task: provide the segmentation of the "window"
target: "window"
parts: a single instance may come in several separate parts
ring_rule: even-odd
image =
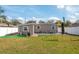
[[[51,25],[51,29],[54,29],[56,27],[52,26]]]
[[[38,26],[37,28],[39,29],[41,27]]]
[[[52,26],[52,29],[54,29],[54,26]]]
[[[40,26],[37,26],[37,29],[40,29]]]
[[[24,30],[28,30],[28,28],[26,27],[24,27]]]

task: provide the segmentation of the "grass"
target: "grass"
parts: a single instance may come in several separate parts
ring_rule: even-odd
[[[16,35],[11,35],[13,36],[5,36],[0,38],[0,53],[5,54],[3,53],[10,54],[78,54],[79,52],[79,36],[64,35],[45,35],[44,37],[44,35],[36,37],[24,37]]]

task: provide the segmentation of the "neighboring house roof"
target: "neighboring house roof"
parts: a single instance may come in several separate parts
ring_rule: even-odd
[[[75,27],[79,26],[79,23],[75,23],[71,25],[71,27]]]
[[[0,27],[8,27],[8,25],[4,23],[0,23]],[[13,27],[11,26],[14,26],[10,24],[9,26]]]
[[[22,24],[18,26],[20,26],[27,25],[25,26],[30,25],[56,25],[54,23],[50,24],[52,23],[29,23],[27,24]]]

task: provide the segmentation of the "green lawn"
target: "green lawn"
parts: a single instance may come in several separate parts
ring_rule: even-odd
[[[26,36],[17,34],[15,35],[11,35],[1,36],[0,38],[22,38]]]
[[[0,53],[7,53],[16,54],[14,53],[19,54],[63,54],[61,53],[66,54],[70,54],[77,53],[75,54],[79,53],[79,36],[64,35],[48,35],[44,36],[46,35],[35,37],[25,37],[17,35],[11,35],[13,36],[8,36],[0,37]]]

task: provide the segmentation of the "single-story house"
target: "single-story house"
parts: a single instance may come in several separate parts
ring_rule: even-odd
[[[31,23],[27,24],[22,24],[18,26],[19,35],[20,34],[22,34],[27,35],[29,32],[30,35],[39,34],[52,34],[57,32],[57,28],[56,24],[52,23],[53,24],[43,23],[38,23],[40,24],[34,23]]]

